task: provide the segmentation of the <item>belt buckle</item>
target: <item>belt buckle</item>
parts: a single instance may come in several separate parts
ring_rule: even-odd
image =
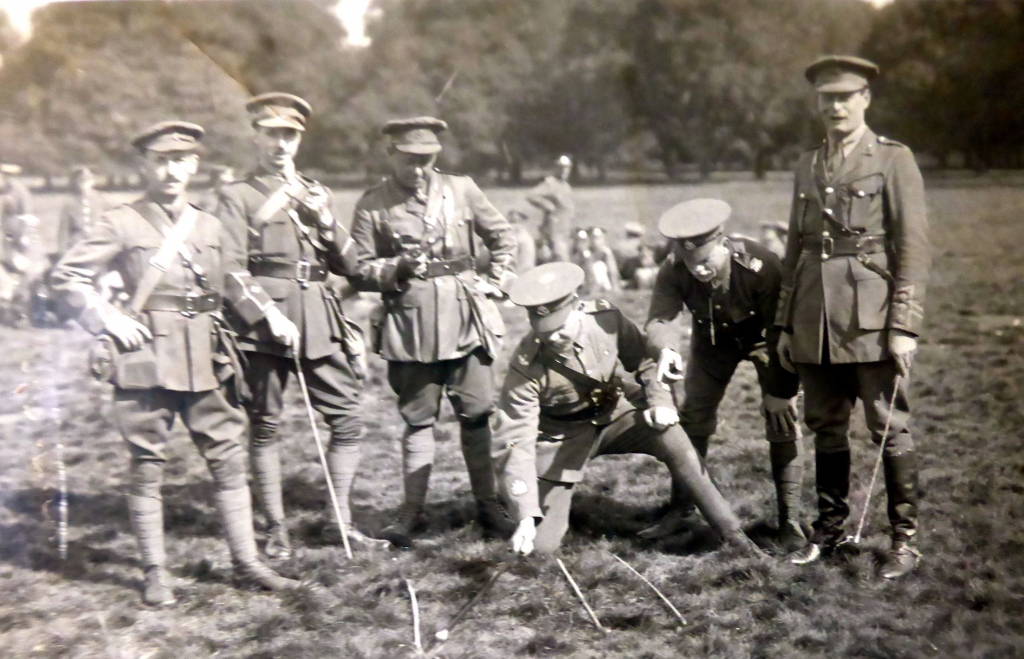
[[[200,296],[193,293],[189,293],[184,296],[185,304],[184,302],[184,307],[181,312],[183,316],[190,318],[195,317],[198,312],[198,300]]]
[[[821,261],[825,261],[829,259],[834,250],[834,239],[829,235],[823,235],[822,239]]]
[[[301,260],[296,265],[296,280],[300,285],[301,288],[306,289],[309,285],[309,280],[311,273],[311,264],[305,260]]]

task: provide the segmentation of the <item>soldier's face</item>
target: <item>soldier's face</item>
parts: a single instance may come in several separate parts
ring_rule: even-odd
[[[164,152],[146,151],[143,155],[141,173],[147,184],[147,190],[150,194],[158,197],[173,198],[185,193],[191,176],[195,174],[198,168],[199,158],[197,154],[188,152]]]
[[[408,153],[392,148],[388,151],[390,165],[394,176],[405,186],[414,190],[423,187],[428,173],[435,163],[437,158],[437,154],[416,154]]]
[[[301,142],[302,133],[294,128],[256,126],[254,140],[260,165],[272,171],[279,171],[289,166],[294,160]]]
[[[543,343],[556,352],[561,352],[570,348],[579,334],[582,318],[582,312],[575,310],[566,317],[566,321],[558,328],[554,330],[544,332],[535,330],[537,336]]]
[[[831,134],[842,136],[848,135],[865,123],[865,113],[870,104],[870,90],[866,87],[858,91],[850,92],[819,92],[817,99],[818,110],[827,131]]]
[[[558,166],[557,173],[560,179],[564,181],[568,180],[571,173],[572,165],[570,164],[561,164],[561,162]]]
[[[75,181],[75,187],[79,194],[87,194],[93,190],[95,185],[95,182],[92,176],[86,175],[78,177]]]
[[[723,269],[730,256],[729,250],[724,243],[724,235],[719,237],[693,250],[688,250],[677,240],[673,250],[679,259],[683,262],[690,273],[699,281],[708,282],[714,279]]]

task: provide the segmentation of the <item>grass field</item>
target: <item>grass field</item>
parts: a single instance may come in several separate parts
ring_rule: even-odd
[[[916,574],[901,584],[881,583],[872,577],[877,552],[886,547],[884,495],[873,498],[865,552],[845,562],[822,563],[801,569],[784,564],[761,566],[733,556],[710,538],[689,546],[643,543],[633,534],[655,518],[668,495],[668,475],[655,461],[637,456],[596,460],[578,494],[570,533],[560,555],[610,633],[596,631],[551,558],[516,562],[454,632],[441,657],[727,657],[1024,657],[1024,416],[1021,356],[1024,346],[1024,250],[1020,249],[1024,188],[949,184],[929,190],[935,262],[927,307],[927,333],[921,345],[912,389],[921,466],[923,563]],[[411,612],[405,579],[416,585],[427,642],[508,556],[504,543],[484,540],[471,521],[473,509],[452,417],[438,425],[439,450],[429,503],[430,529],[414,550],[359,554],[348,562],[339,548],[320,544],[324,489],[313,443],[294,387],[282,429],[286,451],[286,502],[299,555],[281,569],[323,585],[322,589],[279,596],[237,591],[230,584],[228,555],[211,502],[212,487],[204,466],[182,433],[174,447],[164,486],[170,565],[179,582],[180,605],[169,611],[151,611],[140,604],[136,555],[123,498],[127,458],[110,422],[109,391],[84,376],[86,336],[71,330],[3,330],[0,364],[0,657],[164,659],[194,657],[307,658],[392,658],[413,656]],[[774,502],[753,369],[744,364],[730,388],[708,459],[719,483],[755,538],[770,548]],[[736,230],[750,230],[761,220],[787,217],[791,182],[781,179],[761,183],[584,189],[577,194],[583,222],[615,230],[634,218],[652,226],[661,210],[687,197],[720,196],[736,207]],[[378,359],[368,388],[364,460],[355,495],[357,523],[370,533],[380,529],[401,500],[399,420]],[[66,566],[56,560],[54,447],[59,440],[66,446],[70,491],[70,555]],[[859,514],[875,456],[862,424],[855,425],[853,515]],[[621,555],[666,593],[687,619],[683,627],[646,587],[608,554]],[[642,322],[648,299],[636,294],[615,300],[633,318]],[[521,190],[494,190],[490,197],[504,210],[521,198]],[[526,328],[521,312],[506,310],[513,338]],[[807,470],[805,512],[811,519],[813,469]],[[345,216],[358,195],[340,192],[338,207]],[[41,200],[41,216],[55,200]]]

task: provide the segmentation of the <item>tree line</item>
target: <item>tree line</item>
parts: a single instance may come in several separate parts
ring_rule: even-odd
[[[869,119],[880,132],[911,145],[934,166],[1021,167],[1024,148],[1024,3],[1019,0],[898,0],[880,9],[860,0],[378,0],[366,20],[370,46],[348,47],[331,0],[228,0],[217,2],[80,2],[51,4],[34,12],[32,38],[18,44],[5,20],[0,20],[0,159],[20,163],[30,172],[52,176],[79,162],[116,174],[131,167],[128,137],[147,123],[173,116],[199,122],[209,130],[206,160],[241,167],[252,164],[243,102],[249,95],[274,89],[307,97],[315,111],[299,164],[328,173],[371,174],[381,168],[380,127],[387,119],[421,113],[440,116],[451,124],[443,159],[448,167],[518,182],[526,169],[543,166],[560,153],[570,153],[597,179],[614,172],[635,178],[735,169],[757,173],[789,166],[799,152],[819,139],[811,89],[801,75],[806,64],[822,53],[857,53],[882,66]]]

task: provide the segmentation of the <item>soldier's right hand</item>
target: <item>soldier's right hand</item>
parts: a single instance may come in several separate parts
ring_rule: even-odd
[[[658,381],[663,383],[681,380],[684,376],[684,364],[681,355],[676,351],[670,348],[665,348],[661,350],[658,363],[656,376]]]
[[[422,254],[414,258],[410,256],[400,256],[396,266],[396,275],[398,279],[421,278],[426,274],[426,257]]]
[[[790,333],[783,331],[780,336],[777,346],[777,352],[780,363],[786,370],[792,373],[796,373],[795,365],[792,360],[792,336]]]
[[[295,324],[288,318],[276,306],[272,306],[267,309],[266,318],[270,331],[275,340],[294,349],[298,348],[300,340],[299,330]]]
[[[537,532],[535,522],[533,517],[528,517],[519,522],[518,526],[511,539],[511,547],[513,552],[526,556],[532,553]]]
[[[123,313],[118,312],[110,314],[105,323],[105,331],[116,340],[124,350],[131,351],[140,349],[147,340],[152,340],[152,335],[149,328]]]

